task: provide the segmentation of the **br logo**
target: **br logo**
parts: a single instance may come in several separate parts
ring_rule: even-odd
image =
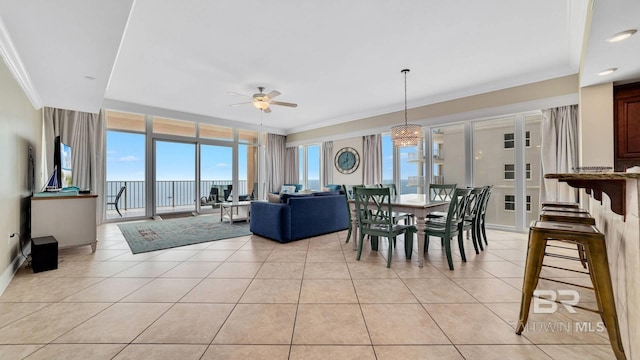
[[[573,314],[577,312],[574,308],[579,302],[580,294],[575,290],[563,289],[555,291],[553,290],[546,290],[536,289],[533,294],[533,313],[548,314],[557,312],[558,303],[562,304],[567,311]]]

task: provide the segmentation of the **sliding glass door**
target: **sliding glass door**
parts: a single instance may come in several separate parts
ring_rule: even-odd
[[[200,196],[201,194],[200,209],[201,212],[211,212],[218,208],[220,202],[226,201],[225,194],[227,199],[231,193],[232,185],[232,169],[233,159],[231,146],[225,146],[200,144]]]
[[[173,141],[157,140],[154,141],[154,177],[155,181],[154,192],[154,214],[162,214],[186,212],[192,212],[196,210],[196,189],[195,166],[196,160],[195,148],[195,143],[189,143]]]

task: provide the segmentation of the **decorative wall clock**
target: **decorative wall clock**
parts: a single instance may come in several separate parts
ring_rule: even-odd
[[[345,174],[349,174],[353,173],[357,169],[359,165],[360,159],[359,153],[354,148],[348,147],[344,147],[338,151],[335,157],[335,166],[337,170],[341,173]]]

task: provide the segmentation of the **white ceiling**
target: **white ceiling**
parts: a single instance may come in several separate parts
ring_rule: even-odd
[[[400,69],[411,68],[407,78],[408,103],[411,107],[578,73],[589,0],[540,0],[428,1],[424,0],[278,1],[241,0],[229,1],[195,0],[58,0],[0,0],[0,52],[35,102],[47,106],[95,112],[106,102],[124,102],[231,121],[265,125],[289,133],[402,109],[404,105],[404,82]],[[636,0],[597,1],[583,67],[582,85],[640,78],[640,35],[618,44],[610,44],[601,40],[618,31],[640,27],[640,2]],[[272,113],[263,116],[249,104],[237,107],[228,106],[246,99],[227,94],[231,91],[251,95],[260,86],[283,93],[276,100],[299,103],[298,108],[272,107]],[[606,79],[592,74],[613,66],[621,70]]]

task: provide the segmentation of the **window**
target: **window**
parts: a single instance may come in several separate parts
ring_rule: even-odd
[[[504,179],[507,180],[514,180],[515,178],[515,165],[513,164],[505,164],[504,167]],[[531,164],[527,162],[526,167],[526,179],[529,180],[531,179]]]
[[[387,184],[394,183],[394,158],[393,143],[391,139],[391,135],[387,133],[388,134],[382,134],[381,138],[382,146],[382,183]]]
[[[515,195],[505,195],[504,198],[504,206],[505,210],[514,211],[515,209]]]
[[[513,149],[515,146],[515,142],[514,133],[507,133],[505,134],[504,135],[504,149]],[[530,136],[530,131],[526,131],[525,134],[525,145],[526,147],[530,147],[530,141],[531,143]]]
[[[170,119],[158,117],[153,117],[153,132],[157,134],[164,134],[184,136],[195,137],[196,133],[196,126],[195,122]]]
[[[515,195],[505,195],[504,200],[504,206],[505,210],[511,211],[515,211]],[[531,196],[527,194],[526,199],[526,210],[527,212],[531,212]]]
[[[504,179],[507,180],[514,180],[515,178],[515,165],[513,164],[505,164],[504,167]]]
[[[316,145],[305,145],[299,147],[299,176],[300,183],[304,185],[304,189],[315,190],[320,190],[320,174],[321,170],[320,163],[320,145],[314,144]]]
[[[515,145],[514,133],[506,133],[508,134],[504,134],[504,149],[512,149],[516,146]]]

